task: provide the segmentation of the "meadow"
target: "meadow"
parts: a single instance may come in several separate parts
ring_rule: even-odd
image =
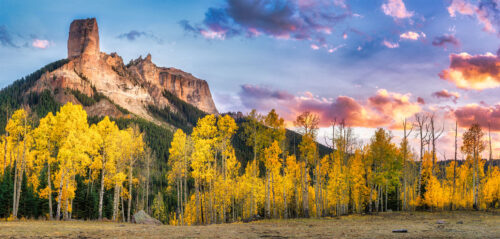
[[[375,215],[351,215],[331,218],[311,219],[264,220],[247,223],[217,224],[198,226],[175,226],[165,225],[161,226],[106,222],[88,221],[22,221],[0,222],[0,238],[500,238],[500,212],[454,211],[456,212],[395,212],[379,213]],[[393,229],[407,229],[408,233],[392,233]]]

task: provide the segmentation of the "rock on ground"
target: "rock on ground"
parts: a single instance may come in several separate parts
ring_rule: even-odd
[[[139,211],[133,215],[132,222],[138,224],[143,224],[158,225],[162,225],[162,223],[158,220],[150,216],[142,210]]]

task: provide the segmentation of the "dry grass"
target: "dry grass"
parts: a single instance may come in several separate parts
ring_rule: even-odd
[[[416,213],[384,213],[368,216],[354,215],[337,218],[315,219],[265,220],[256,222],[184,227],[138,225],[122,223],[70,221],[66,222],[31,221],[0,222],[0,238],[500,238],[500,214],[489,212],[451,212],[434,213],[418,212]],[[392,232],[393,229],[407,229],[408,233],[397,234]],[[443,220],[445,224],[438,224],[437,220]]]

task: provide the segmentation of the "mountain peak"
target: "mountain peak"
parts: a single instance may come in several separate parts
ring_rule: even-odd
[[[141,57],[125,65],[122,58],[116,53],[109,53],[100,52],[99,45],[99,32],[96,18],[73,20],[69,28],[68,48],[68,62],[57,69],[46,73],[35,83],[30,92],[41,92],[45,90],[51,91],[58,102],[63,103],[70,102],[84,105],[88,114],[92,116],[102,116],[123,117],[131,114],[157,123],[161,123],[156,112],[151,111],[152,106],[160,110],[166,110],[175,113],[183,110],[174,105],[179,100],[189,104],[206,113],[218,113],[207,82],[197,78],[190,74],[177,69],[157,66],[152,61],[151,54],[147,54],[145,58]],[[174,98],[165,92],[170,93]]]

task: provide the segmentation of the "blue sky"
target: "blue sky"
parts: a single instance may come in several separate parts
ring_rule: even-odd
[[[353,126],[368,129],[383,127],[396,129],[400,118],[409,117],[418,112],[437,112],[446,120],[458,120],[463,128],[473,121],[495,122],[494,130],[500,130],[500,108],[498,100],[500,61],[498,56],[500,21],[500,2],[496,0],[274,0],[126,1],[20,1],[0,0],[0,88],[50,62],[67,57],[66,44],[70,22],[74,19],[96,17],[99,25],[101,52],[116,52],[123,57],[125,62],[150,52],[156,65],[179,68],[207,81],[220,111],[247,111],[252,108],[265,112],[275,108],[290,121],[299,111],[310,110],[320,114],[324,127],[334,118],[343,118]]]

